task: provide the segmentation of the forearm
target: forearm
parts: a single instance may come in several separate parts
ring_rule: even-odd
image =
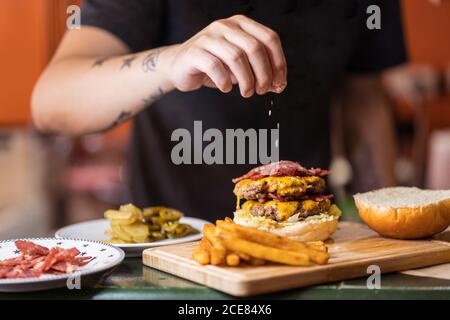
[[[59,59],[52,62],[37,83],[33,96],[32,103],[35,122],[39,129],[48,132],[70,134],[81,134],[105,131],[128,119],[158,99],[161,95],[174,89],[166,77],[159,62],[161,53],[165,48],[159,48],[139,53],[113,57],[68,57]]]
[[[261,95],[270,92],[281,93],[287,85],[287,65],[279,36],[272,30],[242,15],[238,15],[215,21],[189,39],[182,43],[133,55],[122,55],[129,51],[128,47],[119,39],[105,30],[93,27],[85,27],[75,32],[67,32],[53,60],[36,85],[32,101],[34,122],[40,130],[69,134],[82,134],[106,130],[134,115],[161,95],[175,89],[186,92],[196,90],[202,87],[216,88],[225,93],[231,92],[233,85],[237,85],[243,97],[248,98],[255,94]],[[101,57],[106,55],[115,57],[106,59]]]

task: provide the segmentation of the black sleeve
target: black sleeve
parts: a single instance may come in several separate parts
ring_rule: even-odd
[[[407,56],[403,34],[401,15],[401,9],[399,0],[376,0],[364,2],[364,5],[360,6],[361,14],[360,32],[356,47],[348,68],[351,73],[373,73],[403,63],[407,61]],[[376,4],[380,7],[381,17],[381,29],[368,29],[366,24],[367,18],[371,15],[366,13],[367,7],[372,4]]]
[[[163,33],[162,31],[163,19],[163,0],[85,0],[81,12],[81,21],[82,25],[99,27],[113,34],[123,41],[133,52],[145,50],[157,46]]]

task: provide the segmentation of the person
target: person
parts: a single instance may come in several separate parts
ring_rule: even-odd
[[[133,202],[139,206],[164,205],[180,209],[188,215],[201,217],[211,220],[231,214],[234,206],[231,180],[257,165],[232,161],[207,164],[202,160],[188,164],[174,163],[171,154],[178,142],[173,140],[173,133],[180,128],[187,129],[196,145],[194,121],[201,121],[203,132],[211,127],[225,134],[228,129],[279,128],[278,158],[296,161],[307,167],[328,167],[330,160],[330,119],[329,112],[331,97],[346,82],[357,95],[361,110],[367,101],[380,103],[379,75],[382,70],[403,63],[406,59],[398,1],[335,0],[280,0],[276,1],[234,0],[223,1],[195,0],[178,1],[174,0],[86,0],[81,12],[82,29],[67,31],[52,60],[36,84],[32,99],[33,118],[38,129],[52,133],[75,135],[103,132],[130,118],[134,119],[129,155],[129,178]],[[369,29],[367,7],[374,4],[381,9],[381,29]],[[199,147],[207,145],[203,139]]]

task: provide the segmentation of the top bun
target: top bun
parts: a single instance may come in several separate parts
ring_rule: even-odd
[[[383,236],[400,239],[415,239],[430,236],[443,231],[450,225],[450,190],[423,190],[412,187],[391,187],[354,195],[355,202],[361,219],[371,228]]]

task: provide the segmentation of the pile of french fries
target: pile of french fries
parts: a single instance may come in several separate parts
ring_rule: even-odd
[[[238,266],[242,263],[258,266],[271,262],[296,266],[309,266],[311,262],[321,265],[328,263],[329,256],[326,245],[321,241],[308,242],[304,243],[296,241],[261,230],[236,224],[229,217],[224,220],[217,220],[216,225],[208,224],[204,225],[203,232],[203,238],[196,249],[192,252],[192,258],[200,264],[205,265],[211,264],[213,265]]]

